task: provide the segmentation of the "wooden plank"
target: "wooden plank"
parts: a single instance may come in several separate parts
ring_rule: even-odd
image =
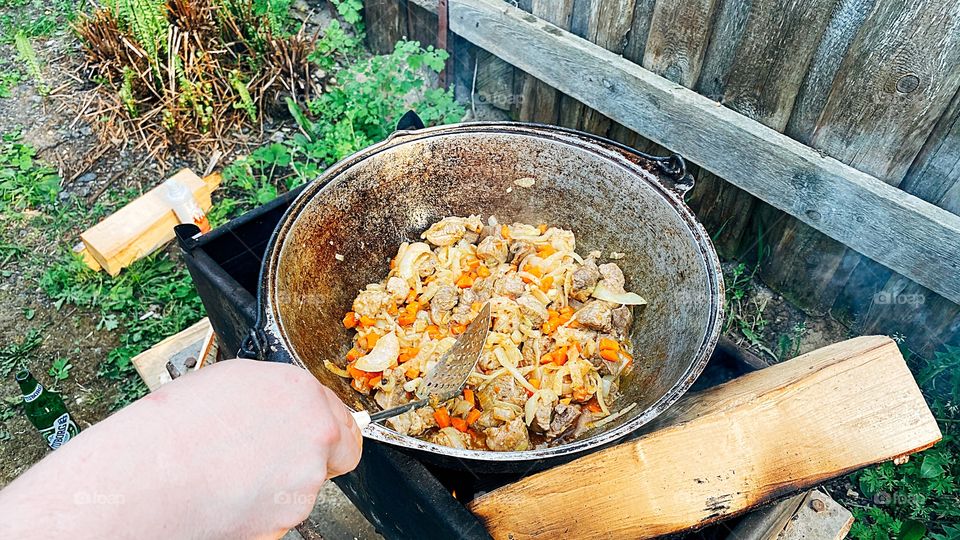
[[[616,55],[501,2],[490,0],[459,0],[451,3],[451,27],[453,31],[568,95],[588,102],[596,109],[662,146],[671,148],[726,180],[955,302],[960,302],[960,218],[816,151],[689,90],[657,76]]]
[[[839,160],[895,186],[899,184],[960,85],[960,4],[939,5],[919,0],[879,0],[858,33],[838,69],[821,113],[813,126],[796,125],[796,130],[809,132],[809,143]],[[777,263],[764,266],[762,276],[811,311],[824,312],[833,305],[860,263],[858,255],[795,220],[785,220],[773,237],[771,259]],[[796,272],[798,263],[808,268],[808,272]],[[810,261],[817,261],[821,264],[813,268]],[[864,268],[868,276],[875,272]]]
[[[154,251],[174,238],[173,228],[180,222],[167,202],[164,193],[164,186],[160,184],[80,235],[81,239],[89,253],[104,270],[114,277],[123,268]],[[199,205],[206,211],[212,206],[211,193],[220,185],[220,174],[214,174],[202,179],[188,169],[183,169],[170,178],[181,182],[191,190]]]
[[[687,87],[693,87],[698,78],[711,33],[711,24],[717,0],[668,0],[657,2],[651,19],[642,63],[643,67],[664,77],[669,80]]]
[[[725,2],[719,7],[697,88],[699,93],[721,102],[726,106],[775,130],[782,131],[785,127],[808,65],[816,50],[835,0],[813,0],[785,3],[768,0],[752,0],[741,2]],[[719,252],[731,257],[741,257],[755,245],[755,236],[743,238],[757,203],[754,197],[714,175],[707,173],[698,176],[698,185],[691,194],[689,203],[710,233]]]
[[[635,0],[606,0],[595,5],[590,14],[588,30],[588,40],[618,55],[622,53],[627,43],[627,36],[632,24],[632,16],[634,12]],[[585,110],[581,126],[584,131],[603,136],[606,135],[612,124],[611,119],[592,108]]]
[[[521,121],[556,124],[559,118],[560,95],[555,89],[528,75],[524,78],[521,107],[519,117]],[[543,19],[560,28],[569,29],[573,11],[574,0],[533,0],[532,7],[532,14]]]
[[[363,5],[366,30],[366,41],[370,50],[376,54],[387,54],[393,51],[396,43],[406,35],[407,31],[406,9],[401,10],[401,6],[399,0],[367,0]]]
[[[138,373],[151,391],[155,390],[171,380],[166,368],[166,362],[178,358],[181,366],[184,359],[188,356],[198,357],[205,344],[208,335],[213,331],[208,318],[203,318],[195,324],[180,332],[163,340],[147,350],[134,357],[132,362]],[[211,362],[211,354],[215,360],[216,348],[208,349],[208,354],[203,363]]]
[[[853,516],[849,511],[821,490],[813,490],[787,499],[771,507],[754,512],[739,522],[727,538],[733,540],[840,540],[846,537],[854,521]]]
[[[775,540],[790,519],[794,516],[805,499],[810,492],[801,492],[778,502],[751,512],[737,523],[736,527],[731,530],[728,536],[729,540]]]
[[[478,497],[467,506],[483,521],[494,538],[524,539],[592,536],[600,526],[605,536],[613,538],[647,538],[679,532],[727,518],[763,502],[864,466],[927,449],[941,439],[941,433],[895,343],[884,336],[867,336],[832,345],[682,399],[654,422],[653,431],[635,440],[578,459]],[[618,474],[596,474],[601,470],[616,470]]]
[[[954,96],[948,109],[941,117],[917,157],[912,164],[900,186],[904,190],[954,213],[960,214],[960,90]]]

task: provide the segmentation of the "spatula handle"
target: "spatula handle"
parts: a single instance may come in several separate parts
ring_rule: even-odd
[[[368,426],[371,422],[371,417],[369,413],[365,411],[358,411],[351,413],[359,429],[362,430]]]

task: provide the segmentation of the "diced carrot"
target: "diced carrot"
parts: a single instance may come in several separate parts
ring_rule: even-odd
[[[529,284],[533,282],[533,278],[530,277],[526,275],[521,275],[521,277],[522,281],[526,284]]]
[[[535,388],[540,389],[540,380],[536,378],[532,378],[527,381]]]
[[[395,269],[397,264],[397,261],[395,257],[390,260],[390,264],[389,265],[390,269]]]
[[[569,328],[580,328],[581,326],[579,322],[580,321],[574,320],[572,321],[570,321],[568,325]]]
[[[366,345],[367,349],[373,349],[377,342],[381,336],[373,332],[367,334],[366,341]]]
[[[568,317],[568,318],[573,315],[575,311],[572,307],[568,305],[562,308],[561,309],[559,313],[562,316]]]
[[[559,319],[554,318],[547,321],[542,324],[541,331],[545,334],[551,334],[556,330],[560,323]]]
[[[464,388],[463,393],[464,400],[473,405],[475,404],[474,398],[475,398],[473,390],[469,388]]]
[[[417,293],[415,289],[411,289],[406,298],[406,302],[410,303],[412,302],[416,299]]]
[[[471,305],[471,310],[476,312],[480,311],[483,305],[481,302],[473,302]]]
[[[473,409],[467,414],[466,421],[468,425],[474,424],[480,417],[482,413],[479,409]]]
[[[350,329],[354,328],[357,324],[358,320],[355,312],[350,311],[345,314],[345,316],[343,320],[343,324],[345,328]]]
[[[633,356],[626,351],[621,349],[620,354],[627,359],[626,363],[624,365],[624,369],[628,368],[633,365],[634,360]]]
[[[536,277],[539,278],[543,275],[543,271],[540,267],[534,266],[527,266],[525,270]]]
[[[547,292],[552,286],[554,281],[554,276],[547,276],[542,278],[540,282],[540,288],[543,292]]]
[[[615,362],[620,360],[620,358],[617,351],[612,349],[600,349],[600,356],[604,359],[608,361]]]
[[[548,309],[547,311],[549,320],[550,319],[555,319],[559,317],[559,312],[557,311],[552,309]]]
[[[485,266],[482,265],[477,268],[477,275],[482,278],[485,278],[490,276],[491,274],[490,270]]]
[[[504,224],[501,228],[500,233],[501,231],[501,236],[505,239],[510,239],[510,231],[508,226]]]
[[[363,352],[356,348],[352,348],[346,355],[347,360],[351,362],[365,355]]]
[[[359,324],[363,327],[367,327],[371,326],[375,324],[375,320],[367,316],[361,316],[359,319]]]
[[[568,346],[562,346],[556,350],[553,354],[551,361],[555,364],[559,366],[563,366],[568,360],[567,354]]]
[[[412,380],[418,377],[420,373],[419,369],[418,368],[414,366],[415,367],[411,367],[405,371],[405,375],[408,379]]]
[[[612,339],[603,337],[599,341],[599,350],[609,350],[618,351],[620,348],[618,342]]]
[[[602,412],[602,408],[600,406],[596,396],[595,396],[588,400],[585,404],[585,406],[589,411],[597,413]]]
[[[538,224],[538,229],[541,234],[543,234],[547,231],[548,227],[546,224],[540,224],[539,226]]]
[[[468,428],[468,424],[466,420],[462,418],[458,417],[451,417],[450,420],[452,426],[459,431],[466,432]]]
[[[400,315],[397,319],[398,324],[401,326],[409,326],[413,324],[416,320],[416,315],[412,315],[408,313],[405,313]]]
[[[390,303],[387,308],[388,315],[389,314],[393,316],[394,316],[398,315],[399,311],[398,307],[395,303]]]
[[[542,258],[546,258],[555,253],[556,253],[556,249],[550,244],[546,244],[538,250],[538,256]]]
[[[367,373],[354,367],[352,364],[347,366],[347,371],[350,376],[355,379],[366,379],[368,375]]]
[[[477,270],[480,265],[480,263],[479,259],[474,258],[467,261],[467,267],[471,270]]]
[[[439,327],[436,325],[430,325],[426,327],[426,331],[432,339],[436,339],[440,337],[441,333]]]
[[[449,413],[445,407],[442,407],[435,410],[434,417],[439,427],[443,428],[451,426],[451,419]]]
[[[378,375],[378,376],[370,378],[368,381],[368,383],[371,388],[376,386],[380,383],[382,379],[382,375]]]
[[[456,324],[451,326],[450,330],[453,335],[458,335],[464,333],[466,329],[467,325],[463,324]]]
[[[456,285],[460,288],[467,288],[472,287],[474,283],[474,279],[468,274],[462,274],[458,280],[456,281]]]

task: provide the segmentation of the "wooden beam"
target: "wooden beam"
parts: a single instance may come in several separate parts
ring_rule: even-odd
[[[132,362],[141,378],[152,392],[172,379],[165,368],[168,361],[173,361],[178,370],[184,371],[184,361],[189,357],[198,358],[198,366],[214,361],[217,353],[216,346],[210,346],[212,332],[212,328],[208,318],[204,318],[193,325],[176,334],[165,339],[133,358]]]
[[[468,507],[483,521],[494,538],[524,539],[592,536],[599,526],[609,538],[647,538],[684,531],[719,521],[776,498],[869,465],[930,448],[942,435],[895,343],[885,336],[866,336],[832,345],[684,398],[654,421],[651,432],[633,440],[526,478],[475,499]]]
[[[787,499],[770,507],[752,513],[738,523],[727,538],[733,540],[842,540],[850,530],[854,519],[851,513],[821,490],[813,490]]]
[[[659,144],[681,154],[733,184],[841,242],[955,302],[960,303],[960,218],[842,163],[696,93],[653,74],[615,54],[503,2],[495,0],[451,0],[450,27],[453,32]],[[429,0],[412,0],[428,9],[436,3]]]

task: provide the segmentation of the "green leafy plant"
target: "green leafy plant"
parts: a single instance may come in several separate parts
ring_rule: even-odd
[[[60,357],[54,360],[48,372],[49,375],[56,381],[62,381],[68,379],[72,368],[73,367],[69,360],[70,359]]]
[[[37,328],[30,328],[21,340],[10,343],[0,348],[0,375],[7,378],[13,370],[21,367],[34,351],[42,345],[43,341],[41,330]]]
[[[12,94],[11,90],[21,81],[22,76],[20,72],[8,65],[2,65],[0,68],[0,98],[9,98]]]
[[[30,42],[29,38],[24,32],[20,31],[15,35],[15,45],[21,60],[27,71],[34,80],[38,94],[45,95],[49,94],[49,88],[46,84],[43,77],[41,64]]]
[[[0,136],[0,211],[20,210],[48,205],[56,201],[59,190],[59,177],[54,169],[35,162],[35,151],[31,146],[20,143],[21,136],[17,131]]]

